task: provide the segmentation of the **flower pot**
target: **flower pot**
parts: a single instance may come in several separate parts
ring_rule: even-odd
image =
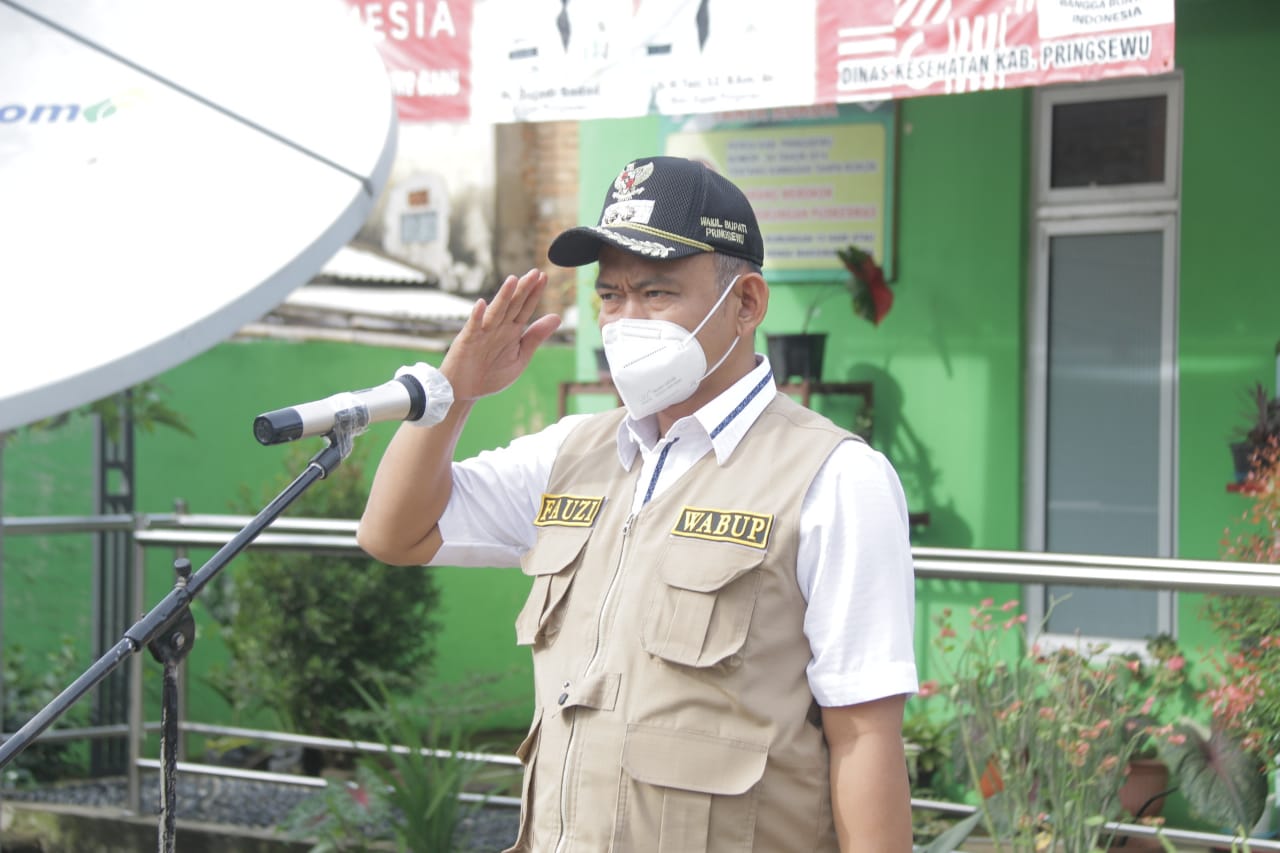
[[[1234,480],[1238,485],[1245,481],[1253,465],[1253,455],[1256,447],[1250,442],[1232,442],[1230,447],[1233,463]]]
[[[1129,761],[1129,772],[1118,794],[1121,806],[1130,814],[1136,817],[1149,817],[1161,814],[1170,785],[1170,771],[1168,765],[1156,758],[1136,758]]]
[[[795,379],[817,381],[821,379],[826,333],[805,333],[803,334],[772,334],[766,336],[768,357],[776,380],[779,384],[785,384]]]
[[[1129,772],[1118,792],[1118,798],[1123,811],[1134,817],[1134,822],[1140,818],[1158,816],[1162,811],[1170,786],[1170,771],[1168,766],[1158,759],[1135,758],[1129,761]],[[1121,836],[1112,841],[1108,849],[1114,853],[1143,853],[1163,850],[1159,841],[1154,838],[1131,836]]]

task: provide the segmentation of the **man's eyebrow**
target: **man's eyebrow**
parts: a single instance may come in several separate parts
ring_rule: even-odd
[[[665,287],[683,287],[681,281],[676,277],[665,274],[657,274],[638,281],[630,285],[630,290],[640,290],[657,285]],[[620,290],[625,289],[620,285],[597,278],[595,290]]]

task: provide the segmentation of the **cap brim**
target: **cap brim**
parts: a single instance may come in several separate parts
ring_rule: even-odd
[[[631,230],[624,226],[603,227],[597,226],[580,226],[564,231],[554,239],[548,248],[548,257],[551,262],[563,267],[574,267],[589,264],[598,261],[601,246],[607,243],[629,253],[658,260],[670,260],[700,253],[705,250],[679,242],[662,240],[650,231]]]

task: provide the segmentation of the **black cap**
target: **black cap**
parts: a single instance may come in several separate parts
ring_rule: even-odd
[[[763,265],[763,240],[756,218],[748,199],[737,186],[701,162],[677,157],[659,156],[635,160],[624,167],[607,192],[598,225],[573,227],[552,240],[547,256],[556,265],[571,267],[597,262],[602,243],[607,242],[627,252],[656,259],[676,259],[703,252],[719,252]]]

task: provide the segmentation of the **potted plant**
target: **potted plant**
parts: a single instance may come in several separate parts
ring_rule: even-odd
[[[842,288],[826,289],[809,303],[799,333],[766,335],[769,359],[776,376],[784,383],[794,378],[816,381],[821,378],[827,334],[809,332],[810,324],[819,312],[820,304],[833,295],[843,293],[850,296],[854,314],[864,318],[877,327],[892,307],[893,294],[885,279],[882,269],[870,253],[852,245],[836,251],[849,273]]]
[[[1280,597],[1245,594],[1217,594],[1206,597],[1202,614],[1213,627],[1223,645],[1208,660],[1212,672],[1202,698],[1211,721],[1208,726],[1185,723],[1179,729],[1189,739],[1186,749],[1169,749],[1166,757],[1174,771],[1174,777],[1198,813],[1220,821],[1225,814],[1232,822],[1230,831],[1253,827],[1253,833],[1271,834],[1275,828],[1258,826],[1259,816],[1266,811],[1268,794],[1265,771],[1272,773],[1271,806],[1280,800],[1280,786],[1276,779],[1280,765]],[[1274,565],[1280,563],[1280,445],[1274,437],[1259,446],[1241,489],[1253,500],[1234,526],[1224,530],[1222,544],[1223,559]],[[1258,385],[1254,398],[1272,404]]]
[[[1236,483],[1243,483],[1250,471],[1254,468],[1257,454],[1269,445],[1280,441],[1280,401],[1269,394],[1261,383],[1256,383],[1247,393],[1249,404],[1244,424],[1236,430],[1236,440],[1230,444]]]
[[[1195,697],[1188,682],[1188,663],[1172,635],[1163,633],[1147,639],[1146,654],[1129,653],[1118,656],[1123,669],[1116,672],[1123,683],[1124,706],[1137,709],[1132,719],[1142,727],[1143,738],[1129,759],[1127,776],[1118,794],[1122,813],[1138,821],[1161,815],[1166,797],[1171,791],[1171,770],[1163,755],[1168,740],[1180,741],[1183,736],[1174,733],[1171,724],[1161,724],[1162,720],[1178,719],[1187,705],[1194,702]],[[1130,849],[1156,849],[1160,846],[1151,840],[1139,845],[1140,839],[1127,839],[1126,846]]]
[[[825,352],[826,333],[808,333],[808,315],[800,333],[778,333],[766,335],[767,353],[776,378],[784,385],[794,379],[813,381],[820,381]]]

